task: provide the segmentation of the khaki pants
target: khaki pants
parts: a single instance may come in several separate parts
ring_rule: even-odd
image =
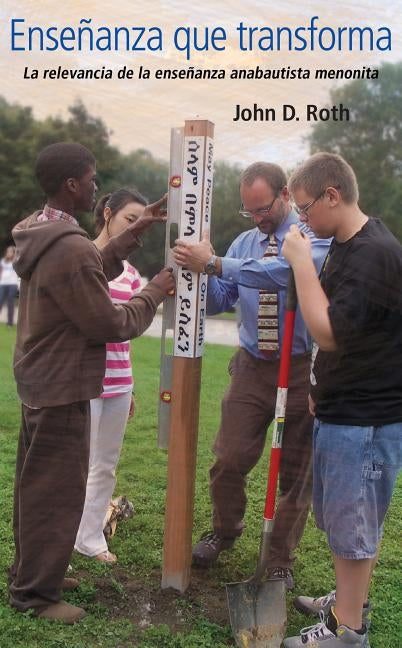
[[[221,425],[213,447],[217,459],[210,472],[210,489],[213,506],[213,530],[228,538],[240,535],[244,526],[243,519],[247,500],[245,492],[246,477],[259,460],[264,448],[267,427],[274,420],[279,361],[271,362],[257,359],[241,348],[232,359],[229,365],[231,383],[222,401]],[[300,541],[310,507],[312,483],[311,455],[313,419],[308,411],[308,403],[310,355],[292,356],[279,482],[279,499],[271,542],[269,567],[292,567],[295,549]]]
[[[89,401],[83,401],[62,406],[31,409],[22,404],[22,417],[17,458],[14,500],[14,526],[15,556],[14,563],[10,570],[10,603],[22,612],[34,607],[38,611],[60,600],[61,585],[67,569],[83,510],[88,469],[90,417]]]

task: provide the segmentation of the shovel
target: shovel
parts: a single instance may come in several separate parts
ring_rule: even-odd
[[[283,580],[262,582],[268,562],[270,543],[274,520],[275,504],[277,486],[281,454],[282,440],[285,417],[290,364],[297,298],[293,273],[290,269],[286,298],[284,332],[281,352],[275,412],[275,417],[268,475],[268,479],[259,556],[255,572],[251,578],[244,582],[226,584],[230,621],[236,644],[240,648],[279,648],[285,633],[287,617],[286,612],[285,584]]]

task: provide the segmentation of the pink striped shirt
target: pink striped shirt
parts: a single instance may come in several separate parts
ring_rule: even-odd
[[[115,343],[108,343],[106,346],[106,371],[103,383],[103,392],[101,397],[106,398],[117,396],[132,390],[133,382],[130,354],[130,341]],[[120,276],[109,282],[109,292],[113,303],[120,304],[126,302],[141,290],[141,285],[140,276],[137,270],[126,261],[123,261],[124,267],[123,273]]]

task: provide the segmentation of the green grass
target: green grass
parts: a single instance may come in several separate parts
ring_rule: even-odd
[[[0,521],[1,550],[0,557],[0,648],[127,648],[134,645],[143,648],[222,648],[233,645],[222,594],[225,581],[243,580],[252,573],[256,563],[264,496],[268,448],[249,480],[246,530],[232,552],[223,553],[218,566],[203,574],[193,573],[192,585],[185,596],[161,595],[157,592],[161,569],[167,456],[156,448],[159,341],[144,337],[134,342],[134,373],[136,377],[137,413],[128,427],[118,472],[117,494],[124,493],[134,502],[136,513],[133,519],[120,525],[110,547],[119,557],[119,568],[107,566],[73,555],[72,566],[84,580],[78,591],[65,597],[84,606],[91,613],[74,628],[37,620],[28,615],[21,615],[8,607],[5,569],[12,560],[13,547],[11,530],[13,474],[19,421],[19,405],[12,376],[12,354],[15,332],[0,324],[0,446],[1,450],[0,479],[2,502]],[[376,569],[372,594],[374,610],[371,638],[371,648],[398,648],[402,647],[401,591],[398,576],[400,557],[402,483],[400,479],[387,519],[380,563]],[[194,529],[194,539],[209,528],[210,508],[208,489],[208,473],[213,457],[210,447],[219,423],[220,400],[228,381],[226,367],[234,349],[211,345],[206,348],[203,365]],[[323,594],[334,587],[333,571],[324,535],[316,529],[310,516],[299,550],[295,569],[296,593]],[[177,618],[182,619],[184,630],[171,632],[169,613],[164,624],[159,622],[143,629],[136,622],[137,604],[145,590],[150,590],[159,606],[166,603]],[[296,634],[301,627],[315,622],[293,611],[290,594],[288,600],[288,634]],[[210,596],[221,607],[221,615],[208,605]]]
[[[237,321],[237,317],[236,312],[232,312],[226,311],[228,312],[223,312],[216,315],[209,316],[209,318],[221,320],[224,320]]]

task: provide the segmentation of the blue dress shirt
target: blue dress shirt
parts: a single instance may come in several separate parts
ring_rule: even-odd
[[[241,346],[258,358],[267,360],[258,350],[257,327],[259,300],[259,288],[278,293],[279,305],[279,347],[281,348],[283,333],[286,291],[289,271],[289,264],[281,254],[284,237],[291,224],[296,223],[302,232],[311,239],[313,260],[318,274],[327,255],[331,239],[317,239],[309,228],[300,222],[295,212],[292,211],[287,218],[274,233],[278,246],[278,256],[262,259],[270,238],[256,227],[241,234],[235,239],[222,259],[222,278],[211,276],[208,281],[207,304],[207,313],[211,315],[226,311],[239,301],[240,313],[239,336]],[[296,315],[292,354],[297,355],[311,351],[311,341],[298,307]]]

